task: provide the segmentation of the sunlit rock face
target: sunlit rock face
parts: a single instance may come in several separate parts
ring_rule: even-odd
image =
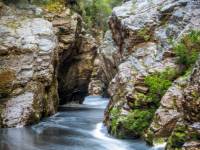
[[[64,104],[73,101],[81,103],[88,92],[88,86],[93,68],[93,64],[96,54],[96,47],[97,47],[95,39],[85,32],[82,27],[82,19],[79,15],[71,13],[69,9],[66,8],[57,12],[48,10],[48,5],[40,8],[40,7],[26,3],[19,2],[15,4],[6,5],[0,2],[0,33],[1,37],[0,42],[0,121],[0,127],[19,127],[37,122],[43,117],[56,113],[58,103],[59,104]]]
[[[57,82],[56,77],[57,67],[55,62],[57,61],[57,38],[54,33],[52,23],[42,18],[36,18],[34,12],[30,10],[29,14],[24,15],[27,11],[12,9],[2,4],[4,11],[1,15],[0,22],[0,34],[1,38],[0,43],[0,65],[1,63],[0,72],[0,117],[0,127],[17,127],[26,125],[38,121],[42,117],[55,113],[58,101],[57,88]]]
[[[171,40],[178,42],[183,36],[191,30],[200,30],[200,20],[199,16],[200,10],[200,5],[197,1],[181,0],[175,1],[171,0],[163,1],[154,0],[150,1],[146,0],[142,1],[138,0],[135,1],[127,1],[120,6],[113,9],[109,22],[112,38],[106,38],[109,34],[106,35],[104,41],[100,47],[98,52],[99,56],[98,60],[100,63],[94,73],[101,72],[101,76],[96,75],[90,85],[91,93],[97,94],[102,94],[102,89],[107,83],[110,97],[110,101],[105,114],[105,123],[112,134],[122,137],[135,137],[142,136],[151,141],[168,138],[176,127],[177,122],[183,119],[186,114],[190,116],[194,115],[194,120],[198,122],[199,120],[196,115],[198,111],[198,105],[193,100],[188,103],[182,101],[186,98],[185,94],[191,95],[192,92],[186,92],[189,87],[185,89],[186,85],[193,82],[188,80],[189,74],[188,76],[180,77],[181,66],[176,63],[176,58],[172,48]],[[145,83],[146,77],[158,73],[164,72],[168,69],[173,70],[175,74],[171,80],[172,84],[161,98],[158,106],[154,107],[153,104],[149,102],[145,102],[144,99],[147,95],[149,91],[149,87]],[[129,132],[125,124],[129,121],[127,118],[131,113],[136,116],[134,113],[140,110],[144,111],[140,114],[152,114],[149,111],[153,106],[155,111],[149,122],[143,122],[148,124],[143,132],[139,133],[135,131]],[[186,113],[184,112],[191,109],[196,113]],[[107,45],[105,44],[112,40],[112,44]],[[196,85],[192,85],[191,89],[195,89]],[[132,126],[135,130],[135,125],[133,122]],[[197,106],[194,108],[193,102]],[[103,55],[104,60],[101,59]],[[106,53],[107,51],[111,53]]]

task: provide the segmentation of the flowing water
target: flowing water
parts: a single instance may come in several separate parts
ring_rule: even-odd
[[[80,105],[68,107],[62,107],[61,111],[51,117],[47,118],[43,120],[38,124],[30,127],[22,128],[0,129],[0,150],[164,150],[163,145],[155,147],[148,147],[143,141],[139,140],[122,140],[116,139],[110,136],[107,132],[105,128],[102,123],[103,118],[104,110],[109,100],[98,97],[94,97],[90,96],[85,98],[84,105]]]

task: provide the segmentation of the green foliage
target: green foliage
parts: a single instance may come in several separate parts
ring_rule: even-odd
[[[145,79],[145,84],[149,87],[149,91],[147,95],[148,102],[149,101],[153,103],[157,106],[159,106],[159,102],[161,98],[165,93],[170,86],[172,85],[172,81],[176,76],[177,73],[176,72],[174,69],[167,68],[164,72],[158,73],[152,74],[154,75],[147,76]]]
[[[121,138],[129,136],[129,137],[142,136],[142,135],[144,132],[149,126],[153,117],[155,110],[153,109],[136,109],[128,113],[128,115],[122,115],[118,108],[113,108],[111,112],[111,134],[118,137],[119,138]]]
[[[192,66],[196,61],[198,58],[198,57],[200,50],[200,31],[192,31],[187,35],[182,38],[182,39],[178,44],[174,45],[174,48],[173,48],[176,55],[178,57],[177,62],[179,64],[184,66],[186,70]]]
[[[148,109],[144,110],[140,109],[136,109],[134,110],[128,114],[128,115],[124,120],[123,124],[125,129],[127,133],[133,133],[137,136],[141,136],[144,132],[149,126],[153,117],[155,111],[152,109]]]
[[[182,147],[185,142],[192,141],[199,141],[200,139],[200,134],[195,130],[194,130],[188,126],[183,124],[178,124],[175,128],[168,140],[167,143],[167,149],[173,150],[177,150],[182,149]]]
[[[107,30],[108,26],[107,21],[110,14],[111,14],[112,8],[120,4],[121,2],[121,0],[78,0],[78,6],[73,6],[72,10],[73,9],[76,12],[81,13],[85,22],[86,22],[86,28],[95,29],[93,28],[99,29],[105,31]]]
[[[148,103],[148,98],[145,94],[141,93],[138,93],[134,95],[134,100],[135,98],[134,103],[132,107],[133,109],[134,107],[137,108],[146,107],[147,106],[149,102]]]
[[[120,117],[120,110],[117,108],[113,108],[110,113],[111,119],[111,134],[116,136],[119,137],[119,131],[117,130],[119,123],[120,118],[119,120]]]
[[[156,110],[159,106],[159,103],[161,98],[165,93],[171,85],[173,80],[176,78],[177,74],[176,70],[168,68],[164,71],[159,73],[155,73],[146,77],[145,79],[145,83],[149,88],[147,95],[146,95],[142,93],[135,93],[134,96],[134,101],[135,102],[131,103],[133,110],[131,111],[126,115],[121,114],[121,113],[118,108],[113,108],[110,114],[111,114],[111,133],[116,136],[119,137],[135,137],[142,136],[145,132],[149,126],[153,118],[154,114]]]
[[[170,149],[177,149],[182,147],[185,142],[186,142],[187,138],[186,130],[187,130],[186,126],[178,125],[175,129],[172,134],[168,140],[168,145],[166,146]]]
[[[62,12],[60,11],[64,10],[65,6],[65,0],[39,0],[41,1],[37,0],[32,0],[32,3],[38,5],[42,7],[50,12]]]
[[[150,40],[151,36],[150,38],[150,32],[149,34],[150,31],[146,28],[142,28],[144,29],[139,30],[137,35],[145,40],[146,42]]]

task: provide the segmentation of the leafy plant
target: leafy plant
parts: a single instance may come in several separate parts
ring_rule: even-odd
[[[187,139],[187,135],[186,130],[187,130],[186,126],[178,125],[175,129],[172,134],[168,140],[168,144],[167,147],[171,149],[175,149],[176,147],[176,149],[181,148]]]
[[[91,30],[98,29],[105,31],[108,29],[108,25],[107,23],[109,15],[111,14],[112,8],[120,4],[122,0],[77,0],[79,5],[78,8],[75,4],[72,9],[76,12],[81,13],[82,17],[83,15],[83,20],[85,21],[86,25],[85,27]]]
[[[183,66],[184,66],[185,71],[186,70],[192,66],[196,61],[198,58],[200,50],[200,31],[192,31],[187,35],[182,38],[182,39],[178,44],[174,45],[174,51],[177,57],[177,63]]]
[[[165,71],[160,73],[156,73],[152,75],[146,77],[145,80],[145,84],[149,87],[149,91],[147,95],[147,100],[155,104],[155,106],[158,106],[161,98],[165,93],[170,86],[171,86],[172,82],[172,81],[176,76],[177,73],[176,72],[174,69],[167,68]]]
[[[147,109],[143,110],[139,109],[136,109],[134,110],[128,114],[128,116],[124,120],[123,124],[126,131],[126,132],[131,133],[133,133],[133,131],[136,136],[141,136],[142,134],[149,126],[154,114],[154,110],[152,109]]]

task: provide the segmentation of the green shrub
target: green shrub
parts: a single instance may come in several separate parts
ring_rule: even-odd
[[[132,133],[136,136],[141,136],[144,132],[149,126],[153,117],[155,111],[152,109],[148,109],[144,110],[140,109],[136,109],[134,110],[128,114],[128,115],[124,120],[123,125],[125,129],[126,132],[128,133]]]
[[[198,58],[200,50],[200,31],[191,31],[188,35],[184,36],[180,42],[173,47],[175,53],[177,57],[177,63],[183,66],[184,66],[185,71],[186,70],[192,66],[196,61]]]
[[[120,110],[117,108],[113,108],[110,113],[111,121],[111,134],[115,135],[116,137],[117,135],[117,127],[118,121],[120,114]]]
[[[99,29],[103,31],[105,31],[108,29],[108,25],[107,20],[108,22],[108,17],[109,17],[112,11],[112,8],[120,4],[122,0],[77,0],[79,6],[73,6],[72,10],[73,9],[76,12],[81,13],[82,17],[86,24],[86,28],[91,30],[95,29]]]
[[[149,91],[147,95],[147,100],[150,102],[154,103],[157,108],[159,106],[159,102],[161,98],[172,84],[172,80],[176,77],[177,73],[174,69],[167,68],[164,72],[158,73],[156,73],[152,75],[146,77],[145,80],[145,84],[149,87]]]
[[[111,111],[110,116],[111,114],[111,134],[119,138],[129,137],[142,136],[142,135],[144,132],[149,126],[153,117],[155,110],[153,109],[136,109],[128,113],[128,115],[122,115],[119,109],[117,108],[113,108]]]
[[[186,141],[187,139],[187,132],[186,134],[187,127],[183,125],[178,125],[174,130],[171,136],[169,137],[167,147],[170,149],[176,149],[181,148]]]

